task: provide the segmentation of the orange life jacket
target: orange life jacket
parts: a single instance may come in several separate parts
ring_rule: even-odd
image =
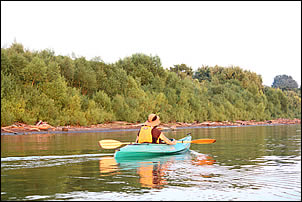
[[[138,143],[152,143],[153,141],[152,135],[152,131],[153,127],[151,126],[142,126],[140,130],[139,135]],[[159,143],[159,137],[156,142],[157,143]]]

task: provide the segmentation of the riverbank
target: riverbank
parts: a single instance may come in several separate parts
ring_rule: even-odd
[[[18,134],[44,133],[77,132],[86,132],[93,131],[98,132],[114,130],[139,129],[142,123],[132,123],[121,121],[116,121],[108,123],[94,125],[88,126],[63,126],[53,127],[46,122],[40,121],[35,125],[29,125],[21,123],[16,123],[10,126],[1,127],[1,135]],[[274,120],[262,121],[258,122],[253,120],[249,121],[240,121],[240,120],[232,122],[227,121],[219,122],[215,122],[209,121],[200,123],[196,122],[192,123],[182,123],[178,122],[174,123],[161,123],[158,127],[162,130],[176,130],[182,128],[203,127],[207,127],[230,126],[237,126],[260,125],[265,125],[288,124],[301,124],[301,119],[280,119],[282,118]]]

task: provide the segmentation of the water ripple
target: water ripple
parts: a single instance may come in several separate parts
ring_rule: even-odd
[[[71,163],[77,163],[81,162],[94,160],[99,159],[99,157],[107,156],[110,155],[114,155],[112,154],[82,154],[78,155],[74,155],[52,156],[37,156],[15,157],[9,157],[1,158],[1,169],[12,169],[29,168],[46,167],[59,166]]]

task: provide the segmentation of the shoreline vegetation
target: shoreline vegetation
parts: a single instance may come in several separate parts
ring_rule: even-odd
[[[30,125],[22,123],[16,123],[12,125],[4,127],[1,127],[1,134],[11,134],[9,133],[15,134],[20,133],[27,134],[43,132],[42,133],[48,132],[49,133],[58,132],[62,131],[63,132],[69,132],[71,133],[76,131],[79,132],[96,131],[101,132],[105,130],[115,130],[120,129],[118,130],[129,129],[139,129],[143,123],[132,123],[124,121],[115,121],[106,123],[87,126],[60,126],[56,127],[52,126],[46,122],[40,121],[34,125]],[[215,121],[209,121],[198,123],[199,122],[187,123],[180,122],[168,123],[161,123],[159,126],[160,129],[164,131],[171,130],[173,131],[179,129],[197,127],[206,127],[229,126],[239,127],[242,126],[247,126],[270,125],[280,125],[301,124],[301,119],[288,119],[280,118],[275,120],[259,121],[252,120],[250,121],[244,121],[238,120],[233,122],[227,121],[223,121],[219,122]]]
[[[190,127],[197,126],[250,125],[258,123],[265,124],[275,123],[270,120],[295,119],[301,119],[301,88],[290,76],[282,75],[276,76],[271,87],[263,85],[262,76],[236,66],[227,67],[202,65],[195,70],[185,64],[176,64],[172,67],[163,67],[160,57],[138,53],[123,58],[113,63],[106,63],[98,56],[88,61],[85,57],[55,55],[54,51],[47,49],[39,51],[24,49],[22,44],[15,42],[8,48],[1,48],[1,126],[4,133],[20,131],[28,131],[44,133],[48,131],[77,130],[105,128],[135,128],[145,121],[148,114],[154,113],[160,116],[164,128]]]

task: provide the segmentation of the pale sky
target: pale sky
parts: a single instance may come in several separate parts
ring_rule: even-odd
[[[238,66],[245,70],[249,70],[262,76],[264,85],[271,86],[275,76],[285,74],[291,76],[297,82],[300,88],[301,82],[301,1],[269,1],[265,2],[259,1],[207,1],[143,1],[139,2],[135,1],[81,1],[19,1],[1,1],[1,48],[8,48],[15,40],[23,45],[25,49],[37,51],[47,49],[53,50],[56,55],[71,56],[73,52],[78,57],[84,56],[88,60],[99,55],[106,64],[112,63],[136,53],[140,53],[159,57],[164,68],[168,69],[174,65],[183,63],[195,70],[204,65],[212,66],[217,65],[226,67],[233,66]]]

